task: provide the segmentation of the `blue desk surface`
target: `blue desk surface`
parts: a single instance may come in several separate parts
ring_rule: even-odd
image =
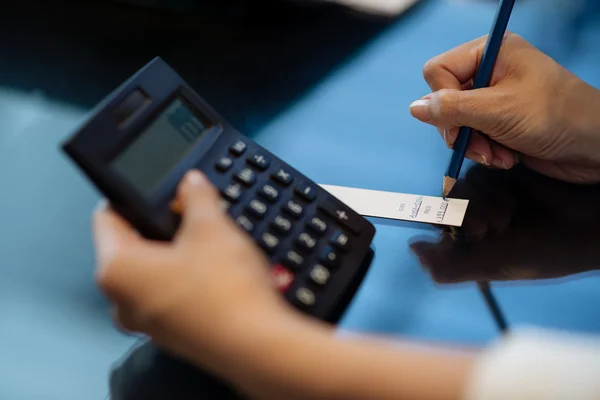
[[[57,144],[77,125],[86,110],[63,104],[31,94],[0,88],[0,175],[7,195],[0,197],[1,278],[0,285],[0,400],[102,399],[106,395],[109,364],[121,356],[134,340],[113,330],[106,304],[94,286],[89,216],[99,197],[87,182],[58,152]],[[421,67],[430,57],[487,32],[494,12],[493,5],[432,0],[393,26],[303,98],[256,134],[256,140],[320,183],[384,190],[437,195],[449,153],[435,131],[410,118],[407,105],[429,91],[421,77]],[[430,230],[402,225],[379,224],[377,220],[376,258],[369,274],[343,322],[344,328],[447,341],[485,343],[496,336],[495,328],[477,291],[472,285],[441,287],[434,285],[407,248],[407,241],[417,235],[432,235]],[[599,332],[598,309],[591,305],[600,301],[600,280],[591,278],[564,283],[506,284],[496,292],[512,323],[532,323],[575,330]],[[594,42],[599,27],[592,26],[582,34],[582,46],[568,56],[560,46],[549,47],[558,59],[593,83],[599,83],[600,48]],[[510,28],[541,46],[548,43],[535,0],[517,8]]]

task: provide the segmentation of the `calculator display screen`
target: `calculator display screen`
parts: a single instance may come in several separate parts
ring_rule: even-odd
[[[144,195],[149,195],[197,142],[202,139],[209,128],[182,100],[176,99],[165,108],[163,112],[124,149],[112,162],[112,168],[129,182]]]

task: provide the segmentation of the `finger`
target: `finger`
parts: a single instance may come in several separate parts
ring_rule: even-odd
[[[478,163],[486,166],[490,166],[493,158],[493,154],[489,140],[485,136],[478,132],[473,132],[473,134],[471,135],[467,149],[466,157]]]
[[[493,158],[491,164],[498,168],[505,169],[509,169],[514,167],[518,162],[518,160],[514,152],[506,147],[494,142],[490,144],[492,150]]]
[[[473,161],[483,165],[490,166],[494,156],[491,143],[485,136],[478,132],[473,132],[471,136],[465,157]],[[459,130],[458,128],[447,130],[443,130],[441,134],[449,148],[452,149],[457,138]]]
[[[425,65],[423,71],[423,76],[433,92],[443,89],[460,89],[462,85],[467,84],[475,75],[480,63],[487,40],[487,35],[461,45],[438,56],[428,61]],[[506,32],[503,40],[514,40],[517,36],[510,32]],[[497,78],[498,74],[497,70],[494,70],[491,87]]]
[[[446,129],[438,128],[438,132],[439,132],[446,145],[449,149],[453,149],[456,140],[459,132],[459,128],[457,127],[453,127]]]
[[[479,62],[487,39],[487,35],[461,45],[440,55],[433,58],[426,63],[423,69],[423,76],[433,92],[443,89],[460,89],[462,85],[472,79],[475,74]]]
[[[413,102],[410,107],[410,112],[412,116],[421,121],[443,129],[450,129],[454,127],[468,126],[476,130],[492,134],[494,128],[498,126],[498,122],[506,118],[506,107],[508,95],[500,88],[486,88],[474,90],[462,91],[458,90],[444,89],[434,93],[427,97]]]
[[[200,171],[192,170],[186,174],[178,188],[177,198],[181,206],[182,216],[181,236],[185,236],[185,232],[197,232],[208,224],[223,216],[222,208],[220,204],[220,197],[216,189]]]
[[[108,207],[106,203],[102,202],[95,211],[93,217],[93,239],[95,247],[97,260],[98,264],[105,264],[114,258],[117,253],[141,240],[134,229],[121,217],[114,211]]]
[[[155,243],[147,240],[138,235],[128,223],[114,211],[107,208],[100,208],[94,213],[93,224],[93,235],[97,258],[96,278],[99,285],[109,298],[118,303],[122,303],[133,307],[142,299],[156,289],[156,284],[158,272],[157,268],[165,265],[166,251],[166,244]]]

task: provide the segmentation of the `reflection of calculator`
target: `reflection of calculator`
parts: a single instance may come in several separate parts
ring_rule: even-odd
[[[168,241],[177,229],[179,217],[172,204],[177,185],[187,170],[194,168],[201,169],[221,191],[224,206],[240,228],[250,234],[270,258],[274,281],[283,295],[300,309],[319,319],[335,322],[339,319],[364,277],[372,258],[371,242],[375,233],[373,225],[311,181],[269,152],[238,132],[224,120],[202,99],[161,59],[157,57],[112,93],[98,108],[88,120],[63,146],[64,150],[95,184],[116,210],[133,224],[145,237]]]

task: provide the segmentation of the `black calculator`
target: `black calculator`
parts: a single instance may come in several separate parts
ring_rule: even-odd
[[[376,230],[371,223],[292,167],[239,132],[226,121],[204,100],[161,58],[156,58],[146,65],[101,102],[86,121],[62,146],[66,153],[105,196],[115,210],[126,219],[145,237],[158,240],[170,240],[176,232],[181,217],[172,206],[178,184],[188,170],[196,168],[204,172],[221,193],[223,206],[241,229],[251,236],[269,258],[274,283],[283,296],[299,309],[319,319],[334,323],[338,321],[364,278],[374,255],[371,244]]]

